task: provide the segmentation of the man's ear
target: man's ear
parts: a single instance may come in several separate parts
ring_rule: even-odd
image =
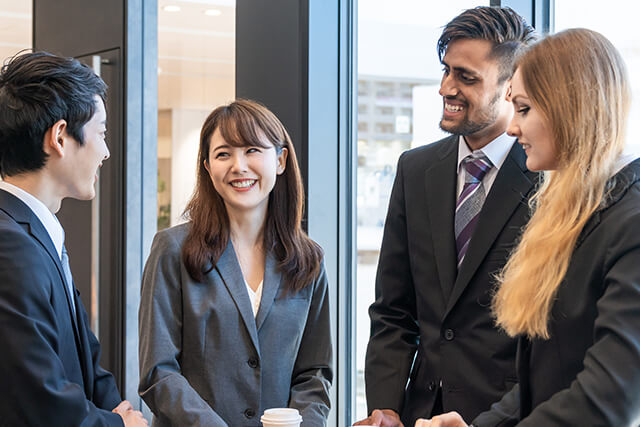
[[[504,97],[507,102],[511,102],[512,84],[512,79],[507,79],[504,84],[505,85],[504,94],[505,92],[505,97]]]
[[[45,134],[43,145],[43,150],[49,155],[57,154],[60,158],[64,156],[64,150],[70,139],[66,131],[67,123],[63,118],[54,124]]]

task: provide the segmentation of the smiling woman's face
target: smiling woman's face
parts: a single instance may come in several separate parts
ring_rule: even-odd
[[[548,123],[544,118],[539,110],[533,104],[525,90],[519,68],[513,76],[511,84],[511,100],[514,107],[515,113],[507,130],[508,134],[516,137],[525,150],[527,158],[526,164],[528,169],[533,171],[554,170],[558,168],[558,155]]]
[[[284,147],[278,156],[274,145],[269,144],[268,148],[257,146],[248,146],[238,147],[228,144],[222,136],[218,128],[211,137],[209,157],[205,165],[209,173],[213,185],[224,201],[230,215],[242,211],[261,210],[266,214],[269,194],[274,188],[277,176],[284,172],[288,150]]]

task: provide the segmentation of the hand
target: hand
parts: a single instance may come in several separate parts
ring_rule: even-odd
[[[127,400],[123,400],[117,407],[112,410],[112,412],[117,413],[121,415],[128,411],[134,410],[133,409],[133,407],[131,403]]]
[[[368,417],[353,424],[356,425],[372,425],[382,427],[404,427],[403,423],[402,423],[398,414],[393,410],[389,409],[385,409],[381,410],[377,409],[372,412],[372,414]]]
[[[114,408],[112,412],[116,413],[122,417],[125,427],[143,427],[148,426],[148,422],[143,416],[141,412],[133,410],[132,404],[128,401],[124,400],[115,408]]]
[[[415,427],[468,427],[461,416],[456,412],[451,412],[436,416],[429,420],[425,419],[418,419],[416,422]]]

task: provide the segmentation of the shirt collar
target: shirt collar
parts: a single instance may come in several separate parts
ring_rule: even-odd
[[[10,193],[27,205],[40,221],[47,231],[54,245],[59,257],[61,257],[64,240],[64,231],[56,216],[44,205],[44,203],[31,194],[20,188],[14,185],[4,181],[0,181],[0,189],[1,189]]]
[[[503,133],[484,147],[476,151],[482,152],[491,162],[496,169],[499,170],[507,156],[513,145],[515,138]],[[458,162],[457,160],[458,172],[460,169],[460,165],[463,159],[472,153],[463,136],[459,136],[458,153]]]

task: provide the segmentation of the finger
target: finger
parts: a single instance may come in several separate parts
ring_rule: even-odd
[[[415,427],[431,427],[431,422],[430,420],[419,418],[416,422]]]
[[[132,404],[127,400],[123,400],[118,406],[121,407],[122,410],[127,411],[132,410],[133,408]]]
[[[378,410],[374,410],[371,415],[368,419],[369,419],[372,425],[380,426],[384,418],[384,414],[382,411]]]

